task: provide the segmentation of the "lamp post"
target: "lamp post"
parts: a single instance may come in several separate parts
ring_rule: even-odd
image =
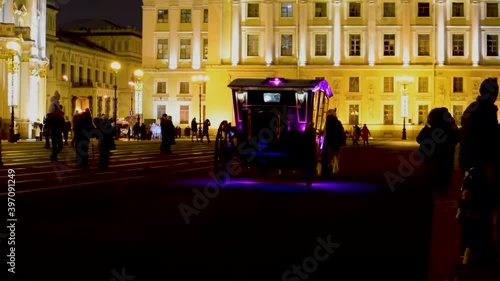
[[[131,100],[130,107],[130,116],[134,115],[133,114],[133,98],[135,86],[136,83],[134,81],[134,77],[132,77],[132,78],[129,82],[129,86],[131,86],[131,91],[130,102]]]
[[[20,46],[17,42],[9,41],[6,46],[8,51],[11,56],[8,60],[8,69],[11,75],[11,81],[10,94],[8,98],[8,104],[11,108],[11,118],[9,134],[9,139],[8,141],[12,143],[16,142],[14,134],[14,109],[17,105],[17,100],[14,85],[15,74],[18,70],[19,65],[15,61],[15,57],[20,51]]]
[[[205,75],[198,75],[196,76],[192,76],[192,81],[199,84],[199,124],[201,124],[203,124],[202,117],[202,107],[201,103],[202,97],[202,85],[204,90],[205,89],[205,85],[209,78]],[[201,125],[199,125],[198,128],[198,134],[201,138],[202,131],[202,129]]]
[[[403,123],[402,136],[402,140],[406,140],[407,139],[406,130],[406,119],[408,116],[408,99],[407,86],[413,82],[413,77],[411,76],[397,76],[395,81],[402,85],[402,111]]]
[[[135,109],[138,119],[138,123],[140,126],[140,116],[142,113],[142,96],[143,82],[142,84],[143,71],[139,69],[138,69],[134,71],[134,74],[136,78],[135,87],[135,98],[136,102],[135,105]]]
[[[117,129],[117,74],[121,67],[120,63],[115,61],[116,62],[111,63],[111,68],[113,71],[115,80],[114,83],[114,108],[113,117],[114,121],[115,139],[118,140],[119,138],[119,133]]]

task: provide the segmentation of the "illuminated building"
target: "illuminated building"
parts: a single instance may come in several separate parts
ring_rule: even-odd
[[[117,89],[117,120],[122,120],[130,115],[130,109],[135,106],[135,99],[131,99],[131,89],[129,85],[130,80],[134,75],[134,71],[141,67],[141,56],[142,50],[141,33],[133,28],[119,26],[109,21],[98,19],[87,19],[77,20],[64,25],[64,29],[56,30],[56,16],[59,11],[55,5],[48,5],[47,16],[51,23],[47,28],[47,55],[49,63],[47,70],[47,99],[57,90],[61,95],[61,103],[66,114],[71,117],[77,111],[81,112],[87,108],[91,109],[93,116],[107,115],[111,118],[114,117],[115,99],[115,73],[111,66],[114,61],[120,62],[121,67],[116,76]]]
[[[418,1],[414,0],[376,1],[177,1],[143,0],[143,28],[144,112],[145,118],[158,118],[164,112],[173,116],[174,123],[187,126],[192,117],[198,116],[197,88],[190,79],[193,75],[206,75],[210,78],[201,103],[207,111],[203,118],[209,118],[216,127],[223,119],[232,120],[233,116],[229,82],[237,78],[253,78],[280,77],[309,79],[324,78],[331,84],[334,95],[329,106],[338,108],[338,116],[347,129],[355,124],[367,124],[374,136],[399,137],[405,119],[409,138],[414,138],[426,121],[428,112],[434,107],[447,106],[458,121],[465,108],[478,94],[479,84],[485,77],[500,77],[498,46],[500,32],[499,1]],[[406,86],[407,97],[403,98],[402,87],[396,80],[397,76],[413,77],[414,82]],[[408,103],[403,113],[402,99]]]
[[[11,113],[14,112],[14,121],[19,124],[20,138],[32,138],[32,125],[37,119],[42,117],[45,109],[45,70],[47,65],[45,43],[46,34],[45,0],[5,1],[0,1],[0,116],[3,120],[3,125],[0,129],[4,139],[9,138],[9,127],[12,122]]]

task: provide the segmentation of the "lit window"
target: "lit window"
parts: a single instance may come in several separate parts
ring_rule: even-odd
[[[384,34],[384,56],[395,56],[395,35],[393,34]]]
[[[165,94],[166,92],[166,82],[157,82],[157,89],[156,93],[161,94]]]
[[[191,9],[181,9],[181,15],[180,22],[183,23],[191,23]]]
[[[349,36],[350,46],[350,50],[349,55],[352,56],[360,56],[361,36],[360,34],[350,34]]]
[[[290,34],[282,34],[281,37],[281,56],[292,56],[293,38],[292,40],[293,36]]]
[[[349,92],[359,92],[359,77],[349,77]]]
[[[461,125],[461,121],[464,110],[462,105],[453,105],[453,116],[455,120],[457,126],[459,126]]]
[[[357,104],[352,104],[354,105],[349,105],[349,124],[351,125],[355,125],[359,124],[359,105]]]
[[[191,57],[191,40],[189,39],[180,39],[180,59],[190,59]]]
[[[168,23],[168,10],[162,9],[164,10],[158,10],[157,19],[157,23]]]
[[[157,111],[157,119],[161,119],[163,114],[167,113],[166,112],[166,105],[157,105],[156,109]]]
[[[259,35],[248,35],[247,38],[247,56],[259,56]]]
[[[384,77],[384,92],[386,93],[390,93],[394,92],[394,77]]]
[[[462,93],[463,91],[463,77],[453,77],[453,93]]]
[[[316,34],[315,37],[315,56],[326,56],[327,39],[327,35],[325,34]]]
[[[168,39],[158,39],[157,44],[157,59],[168,59],[169,52],[168,47]]]
[[[282,2],[281,5],[281,17],[292,17],[293,15],[292,3],[288,2]]]
[[[418,34],[418,56],[429,56],[430,52],[430,35],[428,34]]]
[[[424,125],[427,123],[427,119],[429,111],[429,106],[427,105],[419,105],[418,108],[418,125]]]
[[[464,35],[462,34],[453,34],[452,37],[452,42],[453,46],[452,53],[453,56],[464,56]]]
[[[361,17],[361,3],[354,2],[350,2],[349,5],[349,17]]]
[[[419,77],[418,80],[418,92],[421,93],[428,93],[428,77]]]
[[[394,121],[394,106],[392,105],[384,105],[384,117],[383,115],[384,121],[384,125],[393,125]]]
[[[498,35],[492,35],[488,34],[486,40],[487,38],[487,56],[498,56]]]
[[[189,94],[190,89],[189,84],[189,82],[180,82],[180,89],[179,93],[182,94]]]
[[[204,9],[203,14],[203,21],[204,23],[208,23],[208,9]]]
[[[315,3],[315,17],[327,17],[327,8],[326,3]]]
[[[452,5],[452,17],[464,17],[464,3],[457,2],[453,2]]]
[[[188,124],[189,120],[189,105],[180,105],[180,124]]]

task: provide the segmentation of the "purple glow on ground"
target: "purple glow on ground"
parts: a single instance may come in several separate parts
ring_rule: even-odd
[[[345,194],[366,193],[380,191],[384,188],[375,184],[359,182],[329,181],[321,181],[313,182],[312,188],[308,188],[305,184],[305,181],[289,182],[277,182],[273,183],[262,180],[259,180],[240,178],[229,179],[229,180],[223,184],[217,185],[221,188],[226,189],[254,189],[274,191],[293,192],[302,192],[311,190],[314,191],[328,191]],[[204,186],[208,184],[217,184],[216,180],[198,179],[190,179],[179,181],[171,182],[167,185],[184,186]]]

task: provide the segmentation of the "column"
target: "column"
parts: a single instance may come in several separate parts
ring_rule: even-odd
[[[46,22],[46,1],[39,1],[41,2],[38,8],[40,12],[39,22],[38,27],[39,32],[38,35],[37,45],[39,49],[39,58],[46,58],[46,29],[47,31]]]
[[[37,119],[38,117],[41,121],[42,120],[46,113],[47,108],[46,107],[46,70],[48,62],[46,61],[40,61],[39,64],[39,83],[38,87],[39,91],[38,90],[37,109]],[[74,110],[71,112],[74,113]]]
[[[142,42],[149,42],[154,45],[154,49],[150,48],[142,48],[142,65],[147,66],[151,66],[155,65],[156,61],[156,50],[157,42],[154,35],[156,28],[157,14],[156,9],[154,5],[145,4],[143,5],[142,18],[143,31],[142,34]]]
[[[19,75],[20,82],[19,103],[18,112],[19,110],[19,115],[18,115],[20,119],[25,120],[29,119],[29,115],[30,107],[29,109],[30,99],[30,86],[31,88],[30,81],[31,83],[30,74],[30,66],[29,57],[30,53],[26,51],[22,51],[20,68]]]
[[[199,5],[194,5],[193,8],[193,15],[192,19],[193,29],[193,51],[192,68],[195,69],[199,69],[201,66],[201,16],[202,18],[201,10],[201,6]]]
[[[266,16],[265,19],[266,23],[265,28],[266,41],[265,39],[266,45],[265,60],[267,66],[271,65],[273,63],[274,55],[273,47],[274,41],[274,18],[273,1],[271,0],[266,0],[264,4],[264,11]]]
[[[169,46],[170,50],[169,63],[169,69],[176,69],[178,65],[178,57],[179,45],[177,33],[178,31],[178,27],[180,20],[180,12],[178,6],[170,6],[169,11]]]
[[[368,21],[367,38],[364,40],[368,50],[368,62],[370,66],[374,66],[376,58],[376,48],[377,36],[376,25],[377,11],[376,0],[370,0],[368,7]]]
[[[37,11],[38,13],[37,1],[35,0],[27,0],[26,3],[29,15],[30,38],[34,39],[38,38],[39,26],[38,18]],[[37,44],[37,46],[39,46],[39,42],[35,41]],[[39,54],[37,49],[36,55],[40,55]]]
[[[299,17],[299,65],[301,66],[305,66],[307,58],[306,54],[307,46],[307,17],[308,19],[307,10],[307,0],[300,0]]]
[[[333,29],[334,44],[333,51],[333,56],[334,66],[338,66],[340,65],[341,55],[341,51],[342,47],[341,42],[341,14],[340,9],[341,1],[339,0],[334,1],[333,11],[334,22]]]
[[[480,17],[480,5],[478,0],[471,0],[471,30],[472,58],[472,65],[474,66],[478,66],[479,64],[480,50],[480,23],[479,25]]]
[[[13,4],[13,0],[6,0],[3,4],[2,15],[3,13],[3,22],[6,23],[14,23]],[[0,1],[4,1],[2,0],[0,0]]]
[[[213,65],[216,64],[216,65],[221,64],[221,52],[217,51],[224,49],[227,54],[227,45],[224,46],[221,39],[222,39],[224,33],[223,26],[222,22],[226,22],[226,17],[223,16],[224,12],[220,12],[229,8],[223,7],[222,2],[216,1],[209,1],[208,6],[209,13],[208,36],[209,47],[208,50],[208,57],[207,64]]]
[[[232,3],[232,38],[231,57],[231,61],[233,66],[234,66],[238,65],[240,56],[240,1],[238,0],[233,0]]]
[[[445,37],[446,36],[445,25],[446,18],[445,13],[445,4],[446,0],[437,0],[437,35],[436,39],[437,45],[437,61],[439,66],[443,66],[444,65],[445,55],[445,47],[446,49],[445,42],[446,42]]]
[[[402,16],[403,18],[401,34],[403,38],[402,39],[402,51],[403,65],[407,67],[410,63],[410,51],[412,42],[411,37],[411,29],[410,25],[411,19],[411,6],[410,4],[411,0],[401,0],[402,10]]]

